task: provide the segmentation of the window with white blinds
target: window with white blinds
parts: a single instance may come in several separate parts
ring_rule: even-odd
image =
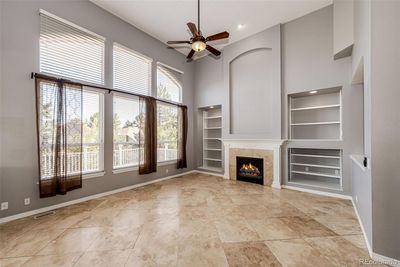
[[[151,95],[151,67],[152,61],[151,59],[136,52],[117,43],[114,43],[113,48],[114,80],[114,88],[139,94],[144,95]]]
[[[81,27],[41,10],[40,13],[40,70],[41,72],[55,75],[71,79],[97,84],[104,84],[104,60],[105,38],[89,31]]]
[[[157,63],[157,98],[177,102],[182,102],[182,92],[183,76],[183,72],[177,70],[167,66],[161,63]]]

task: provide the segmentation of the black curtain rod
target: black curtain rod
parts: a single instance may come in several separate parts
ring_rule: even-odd
[[[31,79],[37,78],[49,80],[57,82],[63,82],[75,85],[89,87],[98,89],[108,91],[108,93],[115,92],[123,94],[131,95],[139,97],[148,98],[153,98],[157,101],[172,105],[179,106],[187,106],[182,104],[171,101],[160,99],[150,96],[133,93],[115,89],[113,89],[101,86],[94,85],[82,83],[77,82],[66,79],[56,77],[32,72],[31,75]]]

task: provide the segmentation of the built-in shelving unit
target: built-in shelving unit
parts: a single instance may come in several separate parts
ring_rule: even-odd
[[[338,190],[342,190],[342,151],[339,149],[328,149],[294,148],[289,148],[289,178],[288,185],[299,185],[316,188]]]
[[[342,120],[341,87],[334,87],[336,88],[331,88],[298,93],[289,95],[289,135],[291,140],[342,140]]]
[[[222,144],[221,140],[222,134],[222,119],[221,106],[215,106],[202,109],[203,124],[203,153],[202,151],[203,159],[203,164],[202,169],[218,172],[222,172]]]

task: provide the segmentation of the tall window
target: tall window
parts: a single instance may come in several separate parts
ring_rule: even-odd
[[[140,120],[139,111],[139,100],[136,98],[118,96],[114,96],[113,105],[114,112],[113,117],[113,137],[114,141],[113,158],[113,163],[114,169],[129,167],[138,165],[139,159],[139,124]]]
[[[41,72],[55,75],[71,79],[97,84],[104,84],[104,56],[105,38],[67,21],[44,11],[40,11],[40,70]]]
[[[157,158],[158,162],[162,162],[169,161],[177,159],[177,141],[178,127],[177,106],[162,103],[158,101],[157,106]]]
[[[104,114],[103,116],[104,107],[104,94],[84,87],[83,93],[82,119],[83,123],[82,132],[82,146],[83,152],[82,156],[83,160],[82,170],[84,173],[100,171],[104,170],[103,158],[104,151],[103,132]]]
[[[67,110],[65,122],[67,127],[67,154],[66,173],[71,174],[83,172],[82,174],[103,171],[103,153],[104,149],[103,140],[103,93],[101,93],[84,88],[82,94],[78,93],[73,87],[67,87],[66,95],[67,99],[65,109]],[[61,115],[57,114],[56,105],[57,101],[56,96],[56,89],[52,82],[42,82],[40,88],[40,104],[39,108],[40,116],[40,122],[39,129],[40,141],[41,179],[50,178],[54,173],[54,166],[55,162],[53,150],[56,128],[55,118]],[[82,140],[79,138],[82,130]]]
[[[113,49],[114,75],[114,88],[143,95],[151,95],[151,67],[152,61],[151,59],[136,52],[117,43],[114,43]]]
[[[178,127],[178,111],[176,106],[163,103],[158,100],[157,107],[157,142],[158,140],[157,149],[157,156],[158,162],[172,161],[177,159],[177,149]],[[158,62],[157,67],[157,98],[177,102],[181,102],[182,96],[182,81],[183,73]]]
[[[157,67],[157,98],[174,101],[175,102],[182,102],[182,79],[183,73],[181,72],[166,66],[158,62]]]

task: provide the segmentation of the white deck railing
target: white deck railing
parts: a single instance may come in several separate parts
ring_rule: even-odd
[[[139,164],[138,163],[139,159],[139,148],[133,148],[133,144],[123,143],[116,143],[113,152],[113,163],[114,168],[121,168]],[[92,172],[100,169],[100,153],[98,144],[83,144],[82,155],[82,172]],[[158,162],[174,160],[177,158],[177,149],[168,149],[168,143],[166,142],[162,147],[157,149],[157,156]],[[54,166],[53,154],[47,153],[42,155],[41,170],[42,168],[42,177],[51,177]],[[77,152],[75,153],[68,153],[67,168],[67,173],[70,174],[79,172],[80,168],[80,161],[81,153]]]

